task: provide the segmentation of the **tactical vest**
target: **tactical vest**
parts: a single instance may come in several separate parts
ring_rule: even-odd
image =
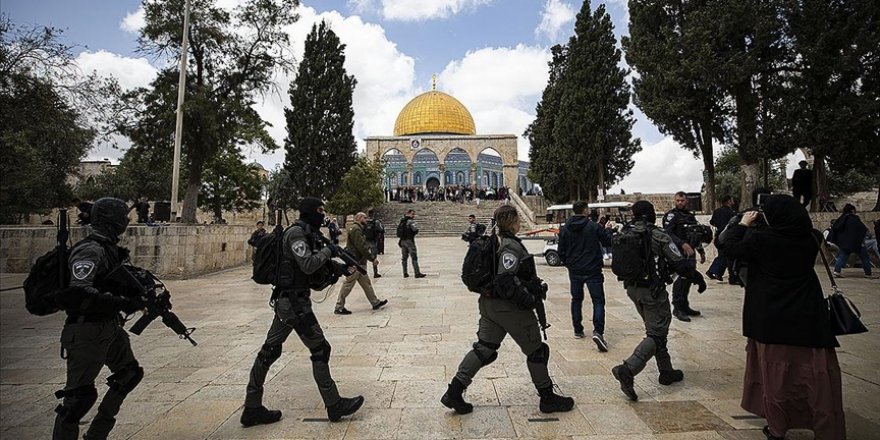
[[[299,292],[311,290],[311,286],[319,285],[332,274],[332,270],[328,270],[326,265],[311,275],[305,274],[294,259],[289,243],[285,240],[281,260],[281,266],[276,287],[282,290],[290,290]],[[303,230],[309,255],[324,248],[324,244],[311,225],[309,225],[301,220],[298,220],[291,229],[298,227]]]

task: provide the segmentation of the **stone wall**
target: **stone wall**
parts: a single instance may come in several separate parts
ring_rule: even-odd
[[[251,261],[252,249],[246,242],[252,231],[252,227],[241,225],[214,225],[180,226],[130,226],[122,237],[120,244],[130,250],[132,263],[137,266],[145,267],[161,278],[187,278],[241,265]],[[52,227],[0,226],[0,272],[7,273],[27,272],[35,259],[53,248],[55,244],[56,229]],[[75,227],[71,231],[71,243],[75,243],[84,236],[83,228]]]

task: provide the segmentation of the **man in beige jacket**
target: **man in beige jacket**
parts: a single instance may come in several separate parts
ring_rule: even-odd
[[[362,266],[369,260],[378,266],[377,256],[372,253],[363,232],[367,219],[367,214],[360,212],[355,215],[355,219],[348,231],[345,250],[354,256]],[[346,277],[339,294],[334,313],[341,315],[347,315],[353,313],[345,307],[345,302],[347,297],[353,289],[355,283],[358,283],[364,291],[372,306],[373,310],[377,310],[389,303],[387,299],[379,300],[376,296],[369,277],[356,271],[354,273]]]

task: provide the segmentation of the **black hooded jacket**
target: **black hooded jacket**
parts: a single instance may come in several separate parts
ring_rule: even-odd
[[[611,233],[597,223],[590,220],[587,216],[576,215],[571,217],[561,229],[559,235],[558,252],[563,263],[571,273],[579,275],[600,275],[603,264],[603,257],[600,243],[606,247],[611,247]]]
[[[730,236],[725,245],[726,255],[747,261],[749,265],[743,310],[743,335],[765,344],[777,344],[823,348],[839,346],[830,330],[829,319],[822,289],[814,267],[819,248],[816,239],[820,236],[813,229],[808,213],[793,197],[785,195],[772,195],[764,202],[763,212],[769,226],[752,230],[746,235],[747,228],[740,224],[730,226]]]

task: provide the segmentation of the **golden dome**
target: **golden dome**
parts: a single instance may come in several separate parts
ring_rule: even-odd
[[[434,90],[431,90],[412,99],[401,111],[395,123],[394,136],[402,136],[422,134],[451,134],[472,135],[476,134],[474,121],[469,111],[455,98],[445,93]]]

